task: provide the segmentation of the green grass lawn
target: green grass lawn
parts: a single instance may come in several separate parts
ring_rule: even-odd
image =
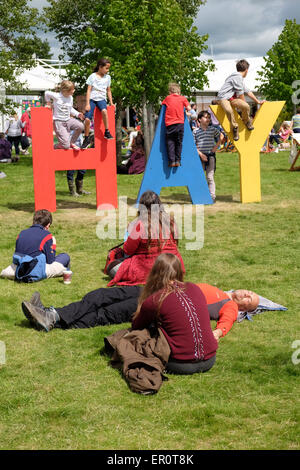
[[[287,312],[269,312],[235,325],[226,337],[220,340],[216,364],[207,374],[190,376],[169,376],[157,395],[141,396],[131,392],[118,371],[109,367],[109,358],[99,351],[103,348],[103,337],[129,324],[81,330],[54,330],[47,334],[31,328],[21,309],[21,300],[30,298],[36,288],[40,291],[44,304],[58,307],[79,299],[90,290],[106,286],[108,278],[102,273],[108,249],[120,240],[99,240],[95,233],[100,217],[96,213],[94,171],[87,171],[84,186],[93,194],[75,199],[68,195],[65,171],[56,174],[57,208],[51,230],[57,240],[57,251],[70,252],[73,274],[72,284],[66,287],[59,278],[23,286],[0,278],[0,340],[6,344],[6,364],[0,367],[0,449],[7,449],[291,449],[299,449],[299,365],[292,363],[293,342],[300,339],[299,325],[300,297],[300,172],[289,172],[288,153],[261,154],[262,203],[243,204],[239,203],[239,167],[237,154],[218,154],[216,175],[217,203],[204,209],[204,247],[197,251],[186,251],[186,240],[180,240],[179,247],[185,263],[187,280],[208,282],[225,290],[233,288],[247,288],[288,307]],[[7,177],[0,180],[1,269],[10,264],[17,234],[22,229],[31,225],[34,203],[31,156],[22,156],[18,164],[0,165]],[[129,198],[130,203],[135,202],[142,176],[118,175],[118,194]],[[184,188],[165,188],[160,195],[165,203],[189,203],[188,191]]]

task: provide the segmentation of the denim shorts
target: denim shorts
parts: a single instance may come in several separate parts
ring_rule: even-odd
[[[107,109],[107,104],[106,100],[95,101],[91,99],[90,100],[90,111],[85,112],[85,117],[89,119],[90,120],[94,119],[93,118],[95,107],[99,107],[98,108],[101,112],[103,109]]]

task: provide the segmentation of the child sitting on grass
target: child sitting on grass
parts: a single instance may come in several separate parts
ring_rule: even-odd
[[[52,223],[52,214],[46,209],[35,211],[33,218],[33,225],[29,228],[21,231],[16,240],[15,251],[13,261],[17,258],[20,260],[27,255],[35,260],[42,254],[45,256],[45,276],[46,278],[62,276],[64,270],[68,269],[70,262],[70,258],[68,254],[62,253],[56,256],[56,240],[49,230],[50,226]],[[14,280],[17,268],[17,266],[14,262],[0,273],[2,277]],[[25,281],[29,283],[33,281]]]

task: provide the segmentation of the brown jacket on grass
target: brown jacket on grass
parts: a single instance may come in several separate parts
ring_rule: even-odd
[[[163,373],[169,358],[170,352],[169,344],[160,329],[155,329],[155,333],[151,335],[148,329],[139,330],[123,329],[105,338],[104,339],[106,351],[113,352],[111,363],[112,367],[121,369],[126,381],[133,392],[144,394],[152,394],[157,393],[161,386],[163,380],[167,380]]]

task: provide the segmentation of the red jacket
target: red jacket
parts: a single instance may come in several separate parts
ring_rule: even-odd
[[[148,241],[145,237],[145,231],[141,221],[137,221],[123,247],[125,254],[131,256],[123,261],[115,276],[108,284],[108,286],[112,286],[116,284],[121,285],[134,285],[145,284],[148,275],[158,255],[166,252],[174,254],[180,259],[184,273],[185,271],[184,264],[181,256],[178,250],[177,245],[172,235],[170,235],[170,239],[161,239],[159,244],[159,239],[152,239],[148,248]]]
[[[216,328],[222,330],[222,336],[225,336],[232,327],[237,318],[238,314],[238,306],[234,301],[230,300],[221,307],[218,312],[218,318]],[[214,286],[208,284],[202,283],[197,283],[204,295],[206,299],[208,306],[219,303],[221,301],[230,299],[229,295],[225,292]]]
[[[22,114],[21,118],[21,122],[25,122],[25,127],[24,125],[23,131],[27,137],[32,137],[31,124],[30,118],[27,112],[26,111]]]

